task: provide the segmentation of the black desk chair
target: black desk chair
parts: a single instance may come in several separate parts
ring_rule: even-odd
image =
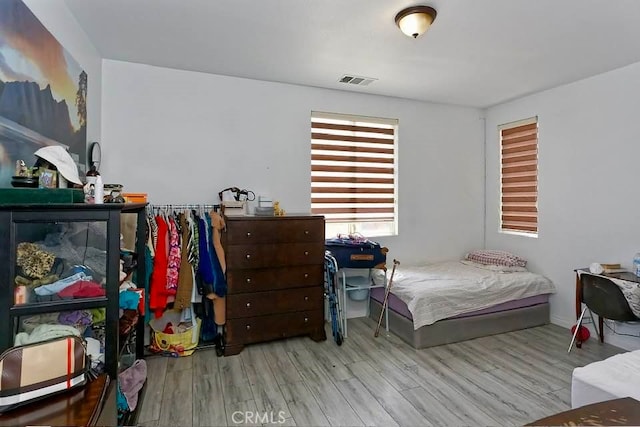
[[[580,284],[582,288],[582,301],[585,305],[580,316],[568,351],[570,351],[575,341],[581,325],[586,310],[589,309],[593,323],[602,343],[604,335],[603,326],[598,332],[592,313],[596,313],[601,318],[623,322],[636,321],[640,320],[632,311],[627,300],[619,286],[611,280],[605,277],[586,273],[580,274]]]

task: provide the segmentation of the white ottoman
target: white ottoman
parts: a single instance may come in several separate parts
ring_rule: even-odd
[[[589,404],[624,397],[630,397],[640,400],[640,350],[619,354],[598,362],[594,362],[583,367],[575,368],[572,375],[571,404],[572,408],[577,408]]]

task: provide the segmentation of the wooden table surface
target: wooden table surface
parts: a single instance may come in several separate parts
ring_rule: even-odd
[[[526,425],[533,426],[573,426],[580,425],[603,426],[640,426],[640,402],[630,397],[601,402],[589,405],[556,414],[533,422]]]
[[[0,415],[0,426],[15,426],[36,425],[59,426],[81,426],[94,425],[99,415],[105,400],[105,395],[109,381],[108,376],[103,374],[85,386],[70,390],[14,409]]]

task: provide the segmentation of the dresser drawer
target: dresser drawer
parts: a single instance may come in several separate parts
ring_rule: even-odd
[[[233,220],[227,221],[226,228],[226,233],[222,236],[225,238],[228,245],[245,244],[279,243],[302,242],[316,242],[320,240],[324,240],[324,221],[322,217],[312,217],[307,219],[298,219],[278,218],[266,219],[262,220],[256,219]]]
[[[258,292],[228,295],[226,302],[226,311],[228,319],[234,318],[260,316],[264,315],[323,308],[324,292],[323,287],[319,287],[297,288],[282,290]]]
[[[323,264],[308,265],[260,269],[227,269],[227,293],[230,294],[282,289],[314,286],[318,286],[322,287],[324,283],[324,267]]]
[[[230,245],[225,248],[226,259],[228,268],[233,269],[279,267],[299,265],[323,264],[324,260],[324,242],[313,242],[309,243],[296,243],[274,244],[250,245]]]
[[[323,328],[323,310],[315,310],[271,315],[227,320],[226,332],[227,344],[231,346],[239,344],[245,344],[295,336],[309,333],[313,333]]]

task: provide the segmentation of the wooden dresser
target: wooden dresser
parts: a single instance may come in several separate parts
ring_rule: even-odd
[[[325,340],[324,319],[324,218],[319,216],[251,217],[225,217],[226,231],[221,234],[227,263],[226,342],[225,356],[237,354],[248,344],[301,335],[308,335],[315,341]]]

